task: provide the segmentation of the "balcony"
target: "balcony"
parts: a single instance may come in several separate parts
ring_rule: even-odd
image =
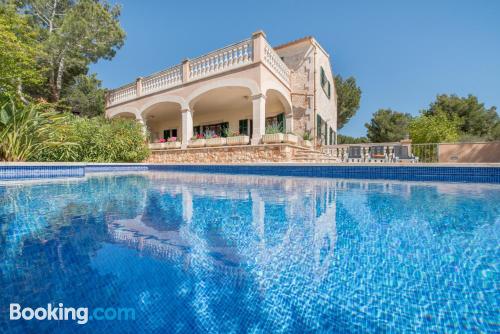
[[[290,70],[275,51],[265,38],[263,32],[253,33],[251,38],[239,42],[214,51],[202,56],[181,63],[162,71],[143,78],[140,78],[133,82],[108,92],[106,100],[106,107],[110,107],[145,96],[179,87],[189,83],[218,75],[225,72],[233,71],[239,68],[243,68],[258,63],[262,63],[280,81],[288,88],[290,88]]]

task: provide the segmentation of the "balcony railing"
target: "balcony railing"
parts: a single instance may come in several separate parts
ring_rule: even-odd
[[[283,82],[286,86],[290,87],[290,71],[286,65],[275,51],[265,39],[263,34],[258,34],[253,37],[217,50],[191,60],[188,60],[182,63],[144,78],[139,78],[136,83],[132,83],[108,92],[106,105],[108,107],[134,99],[138,97],[179,86],[187,82],[196,80],[208,77],[238,68],[252,63],[261,62]],[[258,57],[255,57],[254,52],[257,47],[260,51]]]
[[[142,94],[147,94],[162,90],[178,85],[182,83],[182,65],[176,65],[176,66],[152,75],[143,79],[142,80]]]
[[[289,86],[290,84],[290,70],[280,57],[270,45],[267,41],[265,41],[264,50],[264,63],[268,65],[275,74]]]
[[[194,80],[200,78],[208,76],[245,65],[251,63],[253,60],[253,47],[252,38],[244,41],[237,43],[215,51],[203,56],[193,59],[189,64],[189,78]]]

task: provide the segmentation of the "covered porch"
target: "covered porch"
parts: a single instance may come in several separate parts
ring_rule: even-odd
[[[239,145],[260,144],[266,129],[273,128],[284,134],[292,129],[291,107],[285,96],[275,90],[270,89],[264,94],[252,95],[251,88],[240,86],[225,86],[206,91],[190,100],[187,108],[183,108],[182,104],[171,101],[165,101],[154,104],[144,110],[141,117],[146,129],[151,149],[173,149],[209,146],[219,146],[233,143]]]

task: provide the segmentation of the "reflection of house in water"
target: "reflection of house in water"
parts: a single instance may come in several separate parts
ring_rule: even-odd
[[[284,265],[290,265],[290,253],[307,255],[318,274],[328,268],[335,246],[336,239],[335,208],[335,182],[331,180],[294,179],[258,176],[236,176],[208,174],[161,173],[151,175],[153,185],[146,195],[143,214],[131,219],[114,220],[109,225],[109,232],[113,240],[151,255],[169,260],[187,267],[194,265],[238,276],[243,273],[247,266],[263,268],[280,259]],[[246,211],[245,217],[233,217],[228,211],[233,205]]]

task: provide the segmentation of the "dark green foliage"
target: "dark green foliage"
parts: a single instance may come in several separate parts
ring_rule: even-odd
[[[63,146],[50,150],[47,150],[36,156],[34,160],[41,161],[72,161],[95,162],[141,162],[148,157],[149,151],[143,135],[141,125],[133,120],[119,118],[110,120],[100,117],[96,117],[88,119],[72,116],[67,123],[69,130],[64,132],[58,131],[53,131],[52,136],[60,140],[63,138],[69,141],[74,142],[78,145],[74,154],[70,154],[67,148]]]
[[[81,75],[77,76],[73,85],[70,86],[65,94],[64,102],[68,105],[71,112],[80,116],[89,117],[100,116],[104,114],[105,98],[105,90],[101,86],[101,81],[97,79],[96,74],[89,75],[91,76]]]
[[[340,129],[353,117],[359,108],[360,104],[361,94],[361,89],[357,86],[356,81],[354,77],[350,77],[345,80],[339,75],[335,76],[335,88],[337,96],[337,128]]]
[[[379,109],[373,116],[370,123],[365,124],[368,139],[372,142],[394,142],[399,141],[408,135],[408,127],[412,118],[410,114],[394,111],[390,109]]]
[[[429,108],[422,111],[422,114],[426,116],[435,116],[441,113],[445,115],[450,120],[457,119],[460,124],[458,128],[459,134],[462,140],[483,140],[494,139],[497,127],[500,122],[500,119],[495,107],[486,108],[483,103],[479,102],[477,97],[472,95],[465,97],[460,97],[456,95],[449,95],[443,94],[437,96],[435,101],[430,104]]]
[[[337,137],[338,144],[354,144],[363,143],[367,143],[370,141],[365,137],[354,137],[338,134]]]

